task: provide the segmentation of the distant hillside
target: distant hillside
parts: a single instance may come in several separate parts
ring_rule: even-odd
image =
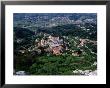
[[[30,37],[34,35],[34,31],[33,33],[31,30],[24,28],[22,28],[14,27],[14,32],[17,38],[21,38]]]
[[[78,36],[83,38],[87,38],[93,40],[97,40],[97,25],[93,24],[87,24],[85,25],[85,29],[82,28],[77,25],[73,25],[69,24],[71,25],[66,25],[58,26],[50,28],[38,28],[37,32],[39,33],[42,32],[50,34],[52,34],[60,36],[70,36],[68,35],[74,36]],[[90,25],[94,26],[94,28],[90,26]]]
[[[46,27],[50,27],[62,25],[71,24],[79,24],[92,23],[96,24],[97,22],[97,14],[95,13],[14,13],[13,18],[14,16],[14,27],[42,27],[42,28]]]

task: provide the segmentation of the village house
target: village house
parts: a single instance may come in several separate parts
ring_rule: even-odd
[[[79,46],[84,46],[84,45],[86,41],[85,39],[80,39],[80,42]]]
[[[52,51],[53,49],[53,54],[57,55],[61,55],[61,50],[60,52],[61,49],[58,45],[57,47],[53,47]]]
[[[78,51],[75,51],[71,54],[74,56],[79,56],[83,53],[82,52],[81,50],[76,50]]]
[[[25,50],[19,50],[20,53],[24,54],[25,52]]]

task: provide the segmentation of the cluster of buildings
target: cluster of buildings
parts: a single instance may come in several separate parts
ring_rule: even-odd
[[[67,39],[69,38],[64,36],[62,37],[57,36],[46,34],[44,34],[44,37],[40,39],[36,39],[35,41],[35,45],[30,47],[27,49],[23,49],[21,50],[20,48],[19,52],[23,54],[28,50],[28,52],[33,52],[34,51],[38,53],[39,54],[44,53],[42,52],[50,53],[54,55],[61,55],[64,51],[68,50],[66,51],[70,51],[73,56],[80,56],[83,51],[79,48],[84,46],[88,43],[91,43],[95,45],[97,45],[97,43],[98,42],[87,39],[83,39],[79,38],[81,39],[76,38],[74,38],[79,40],[78,46],[76,42],[74,43],[76,43],[76,47],[80,49],[75,51],[76,50],[73,50],[69,49],[69,45],[68,42],[66,42],[64,41],[65,37]],[[68,44],[68,46],[66,45]]]
[[[97,43],[98,42],[87,39],[79,39],[80,42],[79,43],[77,47],[79,48],[79,49],[79,50],[74,51],[76,50],[73,50],[71,51],[72,50],[67,48],[69,47],[67,46],[66,45],[66,44],[63,38],[61,38],[58,36],[52,36],[50,35],[46,38],[48,39],[43,39],[43,38],[39,41],[38,42],[37,38],[35,42],[37,43],[35,43],[37,47],[44,47],[44,51],[46,52],[50,52],[55,55],[61,55],[64,51],[68,49],[70,51],[72,52],[72,55],[75,56],[80,56],[83,51],[82,49],[81,51],[80,48],[81,47],[85,46],[87,43],[93,43],[95,46]]]
[[[80,45],[79,43],[78,47],[82,47],[83,46],[87,43],[93,43],[93,45],[97,45],[97,41],[93,41],[88,39],[80,39],[79,42],[80,40]]]
[[[39,41],[35,41],[37,45],[37,47],[44,47],[44,50],[47,52],[51,52],[56,55],[59,55],[63,52],[64,48],[64,44],[63,39],[58,36],[51,36],[50,34],[50,37],[49,35],[47,39],[43,39],[43,38]]]

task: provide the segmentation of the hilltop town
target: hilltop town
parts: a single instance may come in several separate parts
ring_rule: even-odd
[[[24,53],[27,51],[30,52],[35,52],[41,54],[45,52],[45,53],[50,54],[48,53],[55,55],[62,55],[64,52],[69,51],[70,51],[72,55],[77,56],[78,56],[82,53],[83,49],[81,49],[81,47],[85,47],[88,48],[86,45],[90,43],[92,43],[92,45],[97,45],[97,42],[92,40],[86,39],[80,39],[82,38],[78,39],[76,36],[75,39],[80,42],[76,42],[74,41],[75,44],[72,45],[78,48],[78,50],[75,50],[68,47],[72,46],[69,44],[71,42],[65,42],[65,38],[67,41],[68,37],[64,36],[63,37],[55,36],[55,35],[53,36],[45,33],[43,37],[43,38],[40,39],[42,40],[36,39],[35,38],[35,42],[34,45],[30,47],[27,49],[26,48],[19,50],[19,52]],[[89,49],[91,52],[91,53],[95,53],[97,52],[92,52],[93,51]],[[19,40],[19,38],[17,42],[21,41]]]

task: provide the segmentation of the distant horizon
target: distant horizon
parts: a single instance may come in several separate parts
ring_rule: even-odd
[[[91,15],[92,16],[96,16],[97,18],[97,13],[13,13],[14,20],[17,15],[22,16],[27,16],[25,15],[30,16],[53,16],[57,15],[58,17],[58,15],[60,16],[64,16],[68,15],[66,16],[71,15],[71,16],[74,15],[78,15],[87,16]]]
[[[49,27],[61,25],[70,24],[74,24],[89,23],[93,23],[97,24],[97,13],[13,13],[13,20],[14,26],[18,25],[18,24],[22,26],[23,28],[24,26],[24,25],[29,27],[30,23],[34,28],[34,26],[39,27]]]

